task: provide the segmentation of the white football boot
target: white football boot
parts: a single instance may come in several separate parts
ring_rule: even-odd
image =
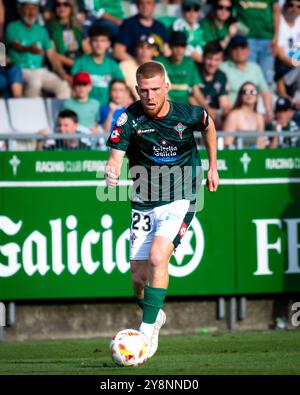
[[[155,353],[157,350],[158,346],[158,342],[159,332],[162,326],[165,324],[166,320],[166,316],[165,312],[161,309],[160,309],[157,317],[155,322],[153,332],[151,337],[149,340],[149,346],[148,359],[152,357]]]

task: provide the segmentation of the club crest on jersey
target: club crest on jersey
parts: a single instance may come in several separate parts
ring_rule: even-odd
[[[186,232],[187,228],[187,225],[183,222],[179,231],[179,233],[178,233],[180,238],[182,238]]]
[[[121,133],[121,129],[117,127],[115,127],[111,133],[110,137],[110,141],[114,143],[118,143],[120,141]]]
[[[118,118],[116,124],[118,127],[122,126],[127,122],[128,118],[127,114],[124,111]]]
[[[181,138],[182,140],[182,135],[183,131],[188,127],[184,125],[180,122],[173,128],[179,133],[180,140]]]

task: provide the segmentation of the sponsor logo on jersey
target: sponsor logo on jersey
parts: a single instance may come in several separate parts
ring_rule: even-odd
[[[121,114],[118,118],[116,124],[118,127],[122,126],[127,122],[128,118],[127,114],[125,112]]]
[[[180,122],[173,128],[179,133],[180,140],[181,138],[182,140],[182,135],[183,131],[188,127],[184,125]]]
[[[137,133],[138,135],[146,133],[150,133],[155,132],[155,129],[146,129],[144,130],[141,129],[137,130]]]
[[[157,146],[153,145],[153,154],[152,158],[155,162],[159,163],[163,163],[174,162],[179,159],[178,151],[178,147],[170,145],[167,140],[163,139],[160,143],[160,146]]]
[[[121,133],[121,129],[117,127],[115,127],[111,133],[110,137],[110,141],[114,143],[118,143],[120,141]]]

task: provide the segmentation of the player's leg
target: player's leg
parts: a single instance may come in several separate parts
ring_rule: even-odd
[[[131,260],[130,263],[131,272],[132,276],[132,286],[135,297],[136,295],[138,305],[143,309],[144,289],[144,285],[148,284],[149,278],[149,265],[148,260]]]

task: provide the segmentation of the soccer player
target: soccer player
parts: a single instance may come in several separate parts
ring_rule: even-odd
[[[165,322],[166,317],[162,308],[169,283],[168,264],[171,256],[180,242],[195,214],[195,196],[197,187],[201,182],[197,176],[201,164],[193,135],[193,131],[202,131],[209,159],[209,167],[207,177],[208,191],[215,192],[219,183],[216,160],[216,133],[214,123],[202,107],[176,103],[167,99],[169,85],[165,80],[165,70],[161,63],[152,61],[142,64],[137,70],[137,91],[141,100],[134,103],[119,117],[107,143],[111,149],[105,172],[106,182],[109,187],[117,186],[123,159],[126,152],[133,181],[132,212],[130,256],[133,289],[139,305],[143,311],[143,317],[139,330],[145,334],[149,341],[148,359],[157,351],[159,330]],[[182,187],[190,182],[191,188]],[[170,183],[164,181],[168,175]],[[184,194],[178,193],[184,188]]]

